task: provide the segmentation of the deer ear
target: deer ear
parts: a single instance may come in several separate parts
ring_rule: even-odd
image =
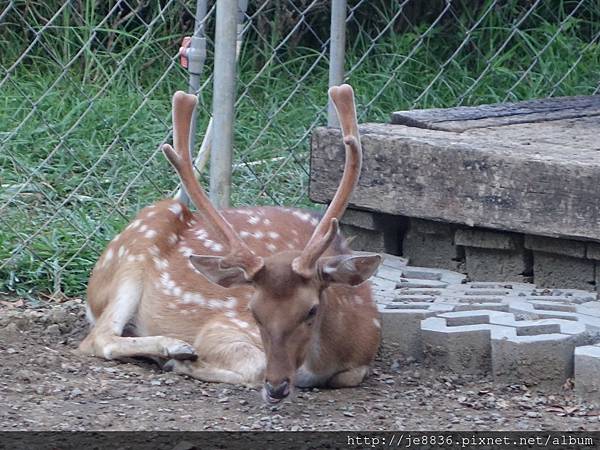
[[[342,255],[320,258],[318,264],[318,272],[321,279],[327,283],[340,283],[355,286],[361,284],[373,275],[376,271],[382,259],[380,255],[371,253],[361,253],[363,254]]]
[[[195,268],[205,277],[211,282],[223,287],[227,288],[235,286],[245,285],[249,283],[246,272],[241,267],[223,267],[223,262],[226,257],[216,256],[190,255],[190,261]]]

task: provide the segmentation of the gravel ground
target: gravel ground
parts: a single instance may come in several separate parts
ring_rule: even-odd
[[[384,345],[375,363],[373,375],[358,388],[335,390],[313,390],[297,392],[294,398],[274,407],[263,404],[258,390],[221,384],[212,384],[169,373],[162,373],[155,364],[143,361],[115,362],[77,355],[75,349],[87,330],[82,303],[79,299],[33,308],[13,301],[0,303],[0,430],[324,430],[383,430],[394,429],[427,430],[600,430],[600,410],[578,401],[567,383],[563,391],[555,393],[535,392],[522,385],[497,386],[488,378],[435,372],[414,361],[395,359],[393,347]]]

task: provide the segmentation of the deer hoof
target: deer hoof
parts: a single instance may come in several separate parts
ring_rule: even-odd
[[[167,352],[167,358],[174,360],[190,360],[194,361],[198,357],[193,347],[186,343],[182,342],[174,345],[169,346],[166,348]]]

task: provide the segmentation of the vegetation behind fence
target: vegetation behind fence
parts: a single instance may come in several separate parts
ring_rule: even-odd
[[[158,145],[170,139],[170,97],[176,89],[187,89],[187,74],[176,57],[181,38],[193,31],[195,0],[32,1],[14,0],[0,4],[0,291],[6,294],[35,295],[82,295],[92,266],[105,245],[145,204],[173,193],[178,181],[160,154]],[[386,121],[393,110],[479,104],[549,96],[597,94],[600,87],[600,3],[593,0],[570,1],[500,0],[468,1],[361,1],[349,2],[347,13],[346,79],[355,87],[361,121]],[[318,0],[261,0],[249,2],[239,68],[236,112],[233,204],[311,205],[307,198],[309,137],[313,127],[325,124],[328,74],[329,2]],[[201,141],[210,113],[212,80],[214,6],[211,2],[207,19],[208,56],[202,81],[197,143]]]

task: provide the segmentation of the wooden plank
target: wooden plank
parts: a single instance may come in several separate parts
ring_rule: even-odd
[[[460,107],[444,109],[431,109],[404,111],[399,111],[392,114],[391,123],[434,130],[462,132],[469,129],[512,125],[517,124],[578,118],[600,115],[600,95],[594,96],[561,97],[555,98],[534,100],[515,103],[503,103],[470,107]]]
[[[584,118],[507,126],[487,129],[471,129],[459,134],[453,132],[429,130],[396,125],[366,124],[360,127],[364,152],[363,172],[350,202],[354,207],[398,215],[539,235],[600,241],[600,140],[597,136],[600,129],[600,115]],[[344,155],[340,132],[335,129],[319,128],[313,133],[311,163],[310,199],[325,204],[330,201],[341,177]]]

